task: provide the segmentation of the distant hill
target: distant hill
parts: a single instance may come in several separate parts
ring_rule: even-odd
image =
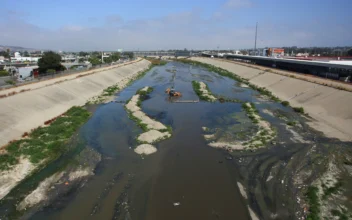
[[[28,48],[17,46],[8,46],[0,45],[0,51],[7,51],[5,50],[10,49],[11,52],[21,52],[26,51],[30,52],[32,51],[36,51],[39,49]]]

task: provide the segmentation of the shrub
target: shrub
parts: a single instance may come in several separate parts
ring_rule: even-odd
[[[5,70],[0,70],[0,76],[8,76],[9,74],[9,72]]]
[[[13,80],[7,80],[4,82],[11,85],[15,85],[17,83]]]
[[[293,109],[294,111],[299,113],[304,114],[304,110],[303,107],[293,107]]]
[[[207,96],[204,96],[202,91],[200,89],[200,83],[196,81],[192,81],[192,86],[196,94],[198,95],[199,99],[206,101],[210,101],[208,102],[214,101]],[[209,93],[210,94],[211,94],[209,89],[207,86],[207,89]]]
[[[30,134],[24,132],[23,137],[27,137],[26,139],[11,141],[6,147],[7,154],[0,155],[0,171],[9,169],[13,165],[18,164],[18,158],[23,155],[29,159],[33,163],[37,163],[45,160],[47,163],[54,160],[69,149],[67,142],[82,124],[86,122],[90,116],[90,113],[86,110],[80,107],[73,107],[64,113],[64,117],[59,117],[46,127],[40,127],[32,130]]]
[[[294,121],[289,121],[288,120],[287,125],[291,126],[295,126],[296,124],[296,122]]]
[[[283,101],[280,103],[284,106],[289,106],[290,105],[288,101]]]
[[[28,132],[24,132],[22,136],[23,137],[27,137],[29,135]]]
[[[48,69],[46,72],[46,73],[55,74],[56,72],[56,70],[52,69]]]
[[[318,188],[314,186],[310,186],[307,191],[306,196],[308,200],[309,206],[309,213],[307,217],[307,219],[316,220],[321,219],[319,218],[320,208],[320,204],[318,194]]]

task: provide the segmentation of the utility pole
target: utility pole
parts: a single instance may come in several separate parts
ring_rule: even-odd
[[[257,37],[257,30],[258,22],[256,22],[256,27],[255,36],[255,40],[254,51],[254,55],[256,55],[256,51]]]

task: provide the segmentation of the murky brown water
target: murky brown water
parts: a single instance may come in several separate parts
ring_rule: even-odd
[[[166,67],[155,68],[142,79],[120,93],[118,100],[126,100],[132,96],[136,90],[144,86],[153,86],[155,91],[151,94],[151,98],[143,103],[143,110],[165,123],[173,126],[173,137],[157,144],[158,152],[153,155],[142,157],[136,154],[129,148],[136,145],[134,138],[141,130],[127,116],[121,103],[111,103],[98,108],[93,117],[82,130],[82,136],[86,137],[88,143],[102,153],[103,161],[97,169],[97,175],[90,180],[84,187],[80,189],[63,204],[57,201],[58,207],[52,206],[36,214],[32,219],[175,219],[249,219],[248,210],[238,190],[236,180],[237,170],[226,158],[226,154],[222,151],[208,147],[202,135],[201,127],[205,125],[209,113],[221,114],[223,107],[237,111],[241,111],[240,104],[226,104],[222,105],[209,103],[171,103],[166,97],[164,90],[174,83],[177,90],[182,91],[184,100],[198,100],[192,89],[191,82],[194,78],[205,77],[212,81],[223,80],[215,74],[206,72],[200,69],[190,70],[188,65],[177,64],[176,80],[172,82],[172,74],[164,71],[172,66],[168,63]],[[191,76],[190,71],[201,75]],[[116,181],[112,180],[117,176]]]

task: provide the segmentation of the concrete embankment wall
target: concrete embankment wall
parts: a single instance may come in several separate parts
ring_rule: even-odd
[[[139,60],[138,62],[134,62],[127,65],[121,65],[115,68],[111,68],[92,73],[76,75],[69,76],[37,83],[17,88],[23,90],[32,89],[30,90],[0,99],[0,146],[6,145],[9,141],[20,138],[24,132],[28,132],[32,129],[42,125],[46,121],[63,113],[73,106],[77,106],[84,105],[88,99],[101,94],[104,89],[118,83],[122,80],[135,76],[139,72],[144,70],[149,67],[150,62],[145,60]]]
[[[330,137],[335,137],[344,140],[352,140],[352,93],[350,92],[341,90],[307,81],[260,70],[224,61],[206,58],[191,58],[195,60],[214,65],[230,71],[237,75],[249,80],[252,84],[266,88],[281,99],[284,100],[289,101],[292,106],[297,107],[303,107],[304,109],[315,121],[308,124],[323,132]]]

